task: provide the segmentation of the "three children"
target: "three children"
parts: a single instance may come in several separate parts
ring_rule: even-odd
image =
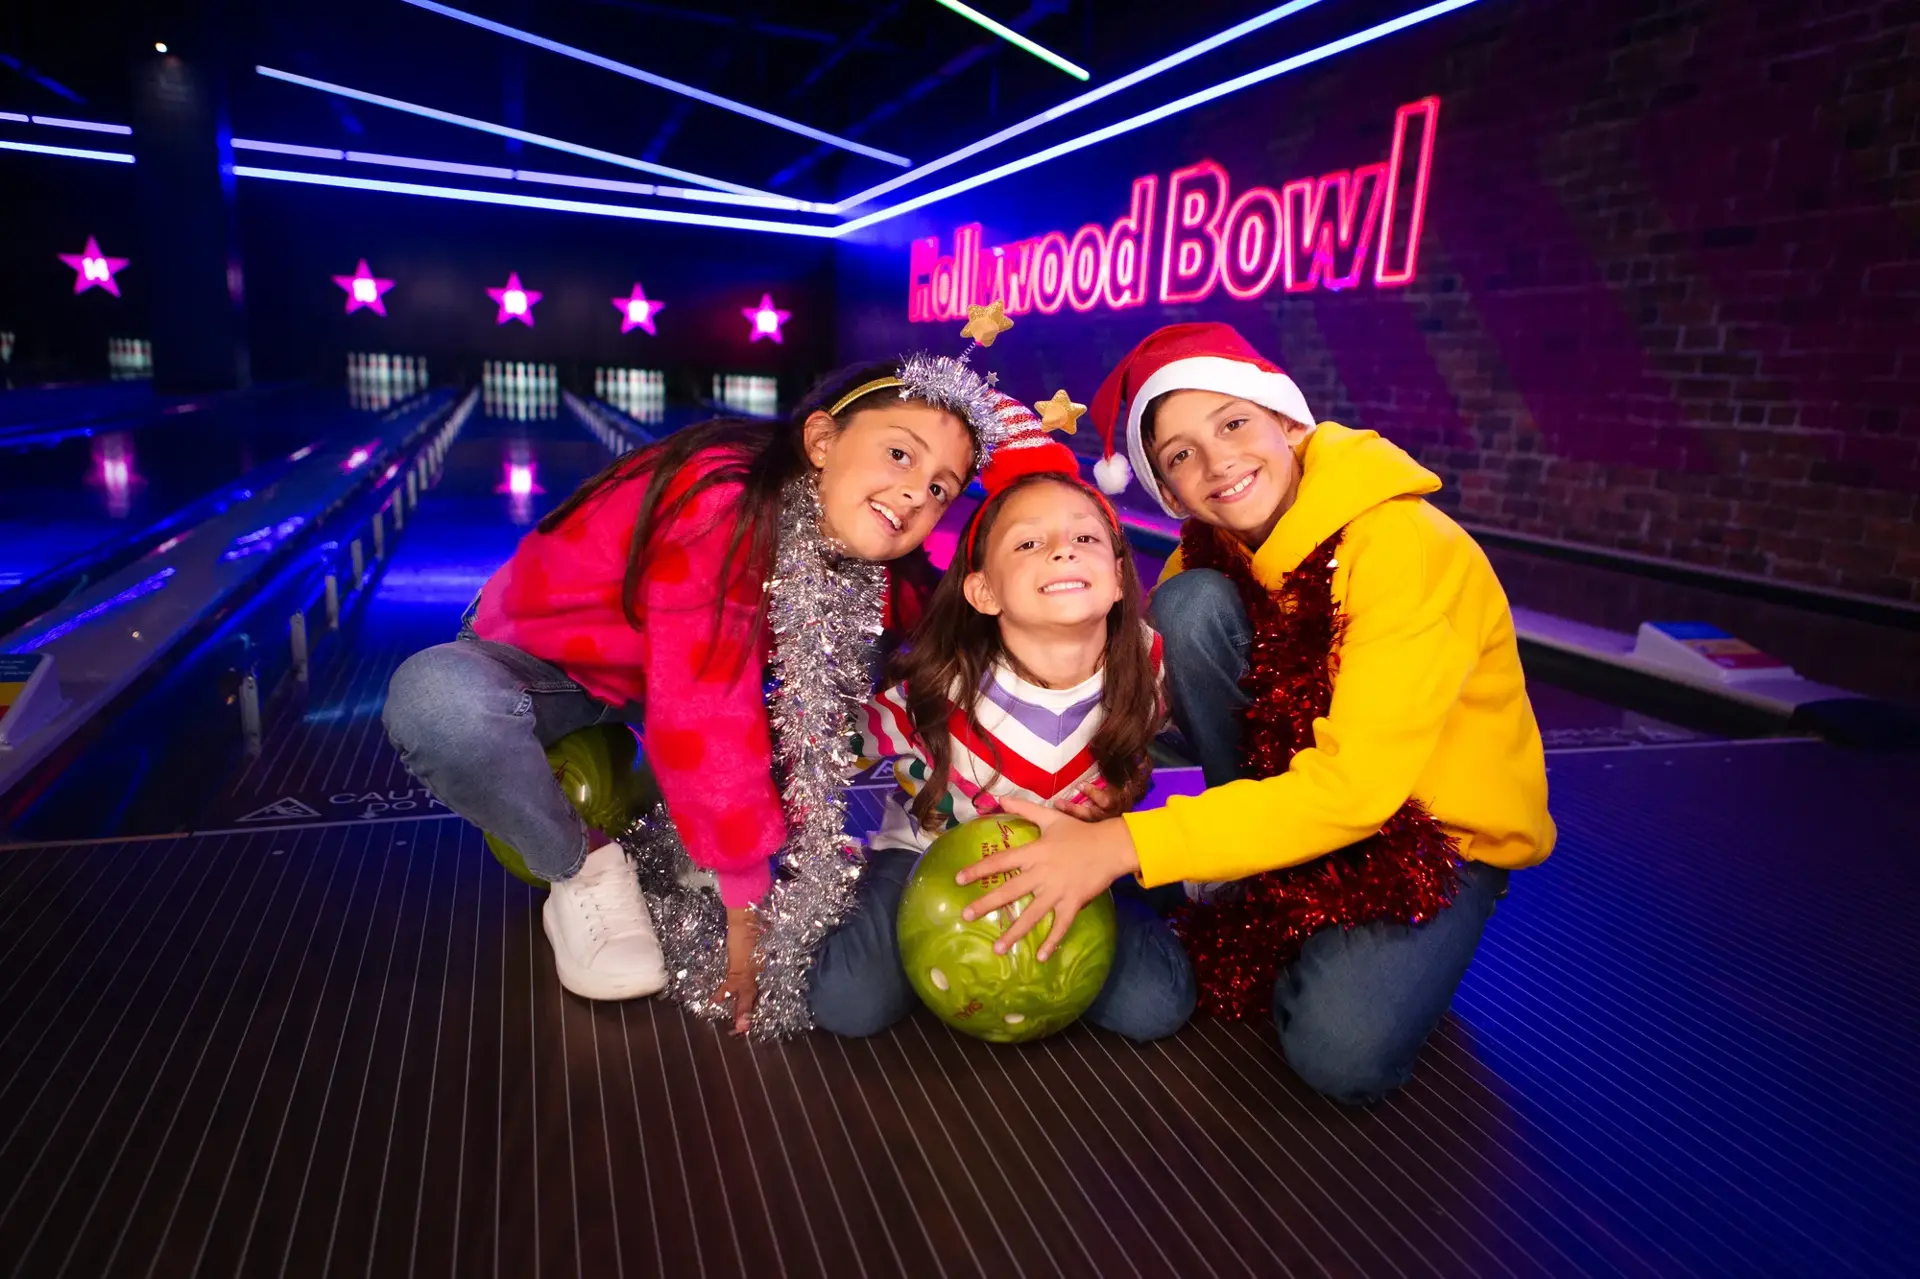
[[[645,741],[675,823],[696,861],[717,871],[738,964],[728,983],[743,1029],[752,1000],[752,912],[783,834],[757,680],[712,678],[715,656],[750,666],[764,647],[765,504],[797,474],[817,473],[824,523],[857,557],[886,562],[916,549],[971,474],[976,439],[1004,440],[983,477],[987,494],[887,685],[859,717],[864,751],[899,758],[899,781],[849,914],[817,950],[808,996],[817,1026],[868,1035],[904,1017],[913,1004],[894,942],[893,915],[915,857],[946,824],[1001,809],[1039,822],[1043,838],[971,866],[961,881],[1004,877],[971,907],[975,916],[1032,895],[1006,941],[1054,916],[1042,960],[1082,906],[1112,887],[1120,901],[1120,952],[1088,1020],[1142,1041],[1173,1033],[1195,1004],[1228,1016],[1270,1011],[1291,1065],[1312,1087],[1343,1102],[1366,1103],[1399,1088],[1451,999],[1512,870],[1540,862],[1553,848],[1543,757],[1504,593],[1472,538],[1425,500],[1441,482],[1378,434],[1314,420],[1297,385],[1225,324],[1183,324],[1152,333],[1105,379],[1092,411],[1108,442],[1102,482],[1137,475],[1184,531],[1152,600],[1153,634],[1115,511],[1023,407],[999,397],[998,423],[892,386],[847,399],[874,370],[850,373],[776,431],[712,423],[618,464],[547,518],[488,586],[462,639],[415,656],[396,674],[387,723],[408,764],[448,806],[510,839],[555,886],[545,914],[564,984],[592,998],[623,998],[659,989],[659,951],[617,846],[582,832],[548,777],[539,746],[580,725],[644,707]],[[1147,749],[1169,704],[1209,789],[1133,812],[1148,787]],[[1192,899],[1172,928],[1146,906],[1140,890],[1184,882]]]

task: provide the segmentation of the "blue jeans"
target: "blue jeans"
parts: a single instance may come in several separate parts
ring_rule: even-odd
[[[459,639],[417,652],[399,667],[389,684],[383,716],[387,733],[408,770],[449,809],[518,850],[532,874],[551,882],[575,875],[588,850],[583,824],[555,780],[544,749],[571,732],[622,717],[615,709],[593,697],[554,666],[510,645],[481,640],[464,628]]]
[[[895,925],[899,904],[917,857],[912,851],[881,849],[871,851],[850,916],[821,943],[810,981],[809,999],[816,1027],[838,1034],[855,1037],[873,1035],[903,1019],[918,1003],[901,962]],[[1197,998],[1191,964],[1168,926],[1124,880],[1114,888],[1117,928],[1115,960],[1103,988],[1081,1019],[1141,1042],[1167,1037],[1186,1023]]]
[[[1470,862],[1453,905],[1423,925],[1376,924],[1350,930],[1327,929],[1309,938],[1296,962],[1280,973],[1273,994],[1274,1020],[1290,1066],[1313,1089],[1343,1104],[1363,1104],[1380,1099],[1408,1082],[1418,1053],[1445,1013],[1475,953],[1486,922],[1507,890],[1507,871]],[[1240,712],[1248,702],[1240,683],[1246,671],[1252,628],[1234,585],[1216,570],[1185,570],[1156,589],[1152,602],[1153,622],[1161,634],[1174,720],[1196,754],[1209,788],[1242,778]]]

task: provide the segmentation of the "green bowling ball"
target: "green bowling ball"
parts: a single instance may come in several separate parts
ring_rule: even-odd
[[[1116,940],[1116,916],[1111,894],[1102,894],[1076,916],[1065,938],[1044,964],[1035,959],[1037,947],[1052,927],[1050,915],[1002,956],[992,946],[1030,897],[972,923],[961,919],[961,910],[992,886],[989,880],[961,887],[954,882],[957,872],[986,856],[1039,839],[1039,827],[1023,819],[1002,815],[971,820],[941,836],[920,858],[904,891],[897,918],[900,953],[910,984],[923,1002],[944,1022],[969,1035],[1000,1044],[1033,1040],[1055,1033],[1077,1019],[1099,994],[1113,962]]]
[[[564,794],[587,826],[611,833],[622,829],[636,816],[648,811],[659,799],[656,782],[640,757],[634,734],[623,722],[591,726],[561,738],[546,749],[547,759]],[[519,852],[490,832],[483,837],[488,848],[509,874],[535,887],[546,887],[547,882],[532,874]]]
[[[483,833],[486,846],[500,864],[515,878],[536,888],[548,888],[548,882],[532,873],[527,867],[523,858],[515,849],[491,833]]]

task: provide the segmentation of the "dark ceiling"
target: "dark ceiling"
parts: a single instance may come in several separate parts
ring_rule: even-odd
[[[486,164],[604,173],[588,161],[260,77],[258,64],[804,199],[831,199],[899,173],[899,169],[397,0],[338,0],[322,5],[233,0],[225,4],[81,4],[56,0],[13,0],[0,10],[0,108],[125,120],[131,58],[161,39],[189,58],[227,68],[234,133],[282,142]],[[920,163],[1108,81],[1271,6],[1252,0],[983,0],[975,6],[1092,72],[1086,85],[930,0],[826,0],[815,2],[588,0],[458,0],[458,8],[690,84]]]

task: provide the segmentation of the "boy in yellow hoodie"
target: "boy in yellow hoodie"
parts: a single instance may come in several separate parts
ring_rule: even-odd
[[[1152,333],[1105,380],[1091,410],[1110,443],[1096,476],[1112,492],[1133,472],[1150,480],[1164,509],[1187,523],[1152,601],[1177,723],[1199,758],[1208,790],[1120,820],[1084,823],[1026,805],[1008,808],[1041,824],[1044,838],[970,867],[962,882],[1009,870],[1020,873],[976,901],[971,916],[1033,894],[1002,946],[1055,912],[1042,960],[1078,910],[1120,876],[1134,873],[1146,887],[1185,881],[1198,900],[1180,921],[1210,1010],[1228,1017],[1271,1010],[1291,1066],[1315,1089],[1345,1103],[1372,1102],[1406,1083],[1419,1050],[1448,1007],[1512,870],[1542,861],[1553,845],[1541,738],[1526,694],[1510,610],[1488,560],[1466,533],[1424,499],[1441,481],[1377,434],[1314,421],[1297,386],[1226,324],[1184,324]],[[1123,425],[1130,462],[1112,454],[1111,438]]]

